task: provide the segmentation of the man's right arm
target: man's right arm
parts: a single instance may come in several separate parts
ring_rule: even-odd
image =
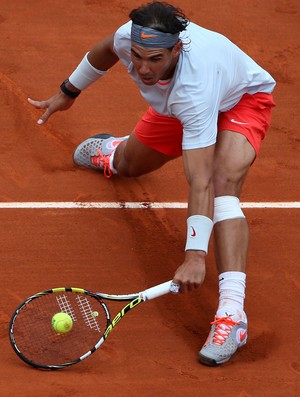
[[[79,95],[81,91],[89,86],[99,78],[119,60],[113,49],[114,43],[114,35],[111,35],[99,42],[83,59],[74,72],[70,75],[70,82],[68,79],[63,83],[59,92],[47,100],[43,101],[39,101],[28,98],[28,102],[35,107],[39,109],[46,109],[38,121],[38,124],[44,124],[52,114],[58,111],[63,111],[69,109],[73,104],[76,98],[73,94]]]
[[[97,69],[100,70],[105,71],[111,68],[115,64],[117,63],[119,59],[115,53],[113,48],[114,46],[114,34],[101,41],[89,52],[88,57],[89,62]]]

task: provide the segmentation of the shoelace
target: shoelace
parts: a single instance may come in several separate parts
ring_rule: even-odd
[[[91,163],[95,166],[103,169],[104,175],[106,178],[110,178],[113,174],[110,168],[109,159],[110,159],[110,155],[103,155],[103,154],[100,149],[97,149],[97,151],[99,155],[97,156],[92,156],[91,159]]]
[[[213,341],[214,344],[222,345],[226,340],[232,330],[233,326],[234,326],[240,323],[238,322],[234,322],[236,321],[232,320],[231,315],[230,316],[224,317],[215,317],[215,321],[211,322],[212,325],[216,325],[214,332]]]

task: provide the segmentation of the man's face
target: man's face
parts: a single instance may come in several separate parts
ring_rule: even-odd
[[[181,42],[175,45],[171,51],[165,48],[146,48],[138,45],[132,42],[131,53],[131,59],[136,70],[141,79],[145,85],[152,85],[156,84],[160,80],[165,80],[171,78],[173,75],[175,67],[176,66],[181,49]]]

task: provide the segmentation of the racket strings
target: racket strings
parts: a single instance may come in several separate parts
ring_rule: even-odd
[[[87,297],[78,295],[76,298],[78,303],[78,306],[85,324],[92,329],[94,329],[100,333],[101,331],[100,327],[98,323],[97,318],[99,314],[97,311],[93,311],[93,310]]]
[[[22,308],[15,319],[13,327],[13,335],[16,347],[26,359],[33,363],[51,366],[59,365],[77,360],[83,355],[91,351],[103,335],[107,326],[108,318],[107,319],[108,310],[104,303],[90,296],[71,292],[60,293],[46,294],[34,299]],[[62,311],[67,313],[73,318],[73,326],[70,332],[64,333],[57,333],[52,327],[51,321],[54,314]]]
[[[56,296],[56,299],[61,312],[64,312],[70,315],[73,321],[77,321],[76,317],[75,312],[71,304],[66,295],[60,295]]]

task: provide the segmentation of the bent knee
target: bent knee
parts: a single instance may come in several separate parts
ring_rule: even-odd
[[[145,173],[140,171],[140,170],[133,167],[127,166],[122,167],[120,164],[117,170],[117,173],[119,176],[129,178],[133,178],[138,177],[144,174]]]
[[[233,173],[228,173],[221,171],[223,172],[215,172],[214,175],[213,179],[215,192],[216,196],[220,196],[225,195],[235,196],[239,197],[240,191],[244,181],[246,174],[237,172]]]
[[[234,163],[229,164],[225,162],[221,163],[217,161],[214,165],[214,169],[213,180],[216,196],[230,195],[239,197],[240,193],[242,187],[248,172],[250,168],[250,165],[241,165]]]

